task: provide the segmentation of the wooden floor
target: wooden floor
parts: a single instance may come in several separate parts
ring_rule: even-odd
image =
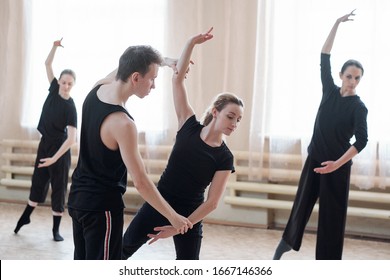
[[[19,218],[26,205],[0,202],[0,260],[73,260],[73,249],[71,220],[66,211],[62,221],[60,231],[65,240],[61,242],[53,241],[51,232],[52,224],[51,209],[45,206],[39,207],[31,215],[31,223],[21,228],[18,234],[14,234],[14,229]],[[211,224],[204,224],[204,235],[201,253],[201,259],[206,260],[270,260],[283,232],[275,230],[227,226]],[[390,242],[375,240],[366,240],[346,238],[343,257],[346,260],[390,260]],[[175,256],[171,238],[144,246],[131,258],[139,260],[173,260]],[[313,260],[315,248],[315,234],[306,233],[304,238],[301,250],[297,252],[292,251],[285,254],[283,260]],[[125,215],[125,225],[127,226],[132,217],[131,215]]]

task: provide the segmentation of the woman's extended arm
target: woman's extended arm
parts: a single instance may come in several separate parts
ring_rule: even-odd
[[[203,220],[209,214],[216,209],[221,198],[225,190],[228,179],[231,173],[231,170],[224,170],[222,171],[217,171],[211,183],[206,201],[201,204],[188,218],[193,225]],[[175,229],[171,226],[160,226],[153,229],[159,233],[155,234],[148,234],[148,237],[151,238],[149,245],[163,238],[167,238],[176,235]]]
[[[358,150],[353,146],[351,146],[340,158],[335,161],[326,161],[321,163],[322,167],[318,167],[314,169],[314,172],[322,174],[330,173],[336,170],[342,166],[358,154]]]
[[[194,36],[188,40],[184,48],[181,56],[178,61],[175,72],[172,79],[172,84],[174,103],[177,116],[178,120],[178,124],[179,130],[184,123],[188,118],[194,114],[194,112],[189,103],[185,86],[184,82],[191,59],[191,55],[194,48],[196,44],[201,44],[213,38],[213,34],[210,34],[213,28],[211,28],[207,33],[201,34]]]
[[[351,21],[353,21],[354,20],[349,17],[356,15],[354,13],[355,10],[352,11],[352,12],[341,17],[337,19],[332,28],[322,48],[321,52],[326,54],[330,54],[332,48],[339,24],[342,22]]]
[[[52,65],[57,48],[58,46],[63,47],[61,43],[62,39],[62,38],[59,40],[54,41],[51,51],[49,53],[47,58],[45,62],[47,76],[50,84],[52,82],[55,76],[52,68]]]
[[[93,87],[94,89],[97,85],[102,84],[100,85],[107,84],[108,84],[114,81],[116,76],[117,72],[118,69],[116,68],[105,77],[97,81]]]
[[[94,88],[98,85],[110,84],[111,83],[116,80],[116,76],[117,74],[118,68],[116,68],[108,74],[103,78],[99,80],[94,84],[93,88]],[[161,65],[162,66],[166,66],[171,68],[175,68],[177,63],[177,59],[167,58],[169,57],[164,57],[164,59]]]
[[[47,167],[53,164],[64,154],[77,142],[77,128],[73,126],[67,126],[67,138],[63,143],[58,150],[52,157],[44,158],[40,159],[40,163],[38,164],[38,168],[45,167]]]

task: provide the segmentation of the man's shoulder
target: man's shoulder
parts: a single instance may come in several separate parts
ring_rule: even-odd
[[[119,111],[114,111],[107,115],[104,122],[106,122],[110,124],[110,126],[119,128],[122,127],[128,127],[126,126],[132,127],[136,127],[136,125],[133,119],[132,118],[126,111],[118,110]]]

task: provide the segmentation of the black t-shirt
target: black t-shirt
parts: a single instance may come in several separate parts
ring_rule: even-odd
[[[323,96],[316,117],[312,139],[307,152],[316,160],[320,162],[331,160],[337,160],[351,147],[350,140],[354,135],[356,140],[353,145],[359,152],[367,145],[367,116],[368,110],[358,95],[342,97],[340,93],[340,87],[336,86],[331,75],[330,55],[321,53],[321,78],[323,89]]]
[[[194,205],[198,205],[204,201],[204,194],[205,190],[212,180],[216,171],[223,170],[228,170],[235,171],[233,163],[234,157],[224,142],[218,147],[212,147],[207,144],[201,139],[200,134],[203,127],[196,119],[194,115],[188,119],[178,132],[176,138],[167,166],[160,179],[158,187],[164,196],[179,203]]]
[[[120,153],[119,149],[114,151],[107,148],[102,141],[100,135],[101,124],[108,115],[115,112],[122,112],[128,115],[132,119],[126,109],[118,105],[114,105],[102,102],[98,99],[97,92],[100,87],[100,85],[92,90],[86,98],[83,105],[81,129],[79,158],[77,166],[72,176],[72,183],[68,201],[68,207],[75,209],[89,211],[103,211],[114,210],[124,208],[124,203],[122,197],[126,190],[127,184],[127,170]]]
[[[59,140],[64,141],[67,137],[67,126],[72,126],[77,128],[77,115],[76,108],[74,102],[72,98],[67,99],[63,99],[59,94],[59,87],[58,80],[54,78],[50,86],[48,95],[43,106],[42,111],[38,125],[38,129],[41,134],[46,140],[53,141]]]

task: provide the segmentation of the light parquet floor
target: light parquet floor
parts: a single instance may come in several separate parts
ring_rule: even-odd
[[[65,240],[61,242],[53,241],[51,232],[52,224],[51,208],[45,206],[39,207],[32,214],[30,224],[23,227],[16,235],[13,231],[17,221],[26,205],[0,202],[0,260],[73,260],[72,224],[67,211],[62,220],[60,231]],[[270,260],[283,232],[276,230],[228,226],[205,223],[204,228],[204,235],[201,253],[201,259],[206,260]],[[390,260],[390,242],[346,238],[343,257],[346,260]],[[171,239],[165,239],[150,245],[145,245],[131,258],[138,260],[171,260],[175,259],[173,243]],[[306,233],[304,238],[301,250],[297,252],[292,251],[285,254],[283,260],[313,260],[315,249],[315,234]],[[132,215],[125,215],[125,227],[132,220]]]

